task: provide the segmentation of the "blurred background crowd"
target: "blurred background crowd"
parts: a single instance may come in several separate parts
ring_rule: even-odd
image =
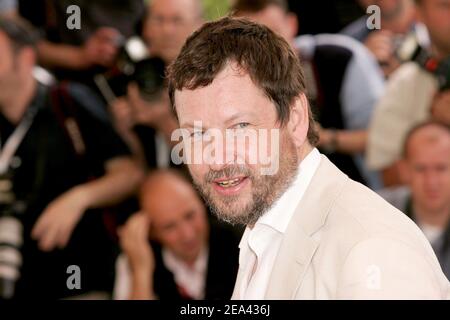
[[[184,167],[171,162],[171,135],[178,125],[170,106],[164,79],[165,69],[176,57],[187,37],[205,22],[230,14],[264,24],[287,40],[299,55],[306,76],[308,96],[320,133],[319,149],[350,177],[374,190],[416,222],[434,248],[445,274],[450,275],[450,0],[291,0],[107,0],[0,0],[0,298],[171,299],[228,299],[231,295],[238,266],[238,246],[242,230],[218,221],[212,216],[194,188]],[[74,274],[68,266],[78,266]],[[379,29],[373,23],[379,17]]]

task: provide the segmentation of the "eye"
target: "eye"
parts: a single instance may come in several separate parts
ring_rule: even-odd
[[[190,137],[195,139],[197,138],[201,138],[204,132],[202,131],[198,130],[193,132],[190,134]]]
[[[249,126],[249,123],[245,122],[240,122],[242,123],[238,123],[236,126],[236,128],[241,129],[243,129]]]
[[[194,211],[190,211],[185,214],[185,219],[187,220],[191,220],[194,216],[195,212]]]
[[[169,232],[175,229],[176,225],[175,223],[171,223],[169,224],[168,224],[162,227],[163,230],[167,232]]]

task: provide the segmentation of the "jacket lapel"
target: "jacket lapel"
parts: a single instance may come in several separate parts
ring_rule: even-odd
[[[292,299],[296,291],[300,286],[315,252],[319,245],[320,241],[312,238],[312,235],[322,227],[333,204],[343,187],[348,177],[336,168],[326,157],[322,155],[321,162],[298,206],[285,234],[271,275],[266,293],[266,299]]]

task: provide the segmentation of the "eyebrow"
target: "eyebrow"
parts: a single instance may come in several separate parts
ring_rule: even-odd
[[[198,119],[193,122],[189,122],[181,124],[180,123],[180,128],[186,129],[190,129],[195,127],[194,124],[194,123],[195,122],[200,121],[202,122],[202,128],[205,128],[206,130],[208,129],[204,126],[203,121],[204,120]]]
[[[225,122],[224,122],[226,126],[227,127],[238,119],[245,116],[249,115],[249,113],[245,113],[239,112],[232,115],[232,116],[225,120]],[[180,128],[194,128],[194,123],[192,122],[188,122],[186,123],[180,124]],[[202,128],[205,128],[203,129],[207,130],[210,128],[205,127],[203,123],[203,121],[202,124]],[[193,121],[202,121],[201,119],[197,119]]]
[[[245,113],[239,112],[233,115],[225,121],[226,127],[227,127],[231,124],[232,124],[238,119],[248,115],[248,113]]]

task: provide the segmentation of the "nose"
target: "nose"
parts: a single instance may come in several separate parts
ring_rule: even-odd
[[[437,173],[433,172],[433,170],[428,170],[425,175],[424,178],[425,186],[426,186],[428,190],[435,190],[439,188],[439,178]]]
[[[192,241],[195,237],[196,234],[195,229],[190,222],[186,222],[182,224],[181,229],[181,235],[184,242],[188,242]]]
[[[236,163],[236,146],[234,145],[234,141],[228,141],[225,134],[219,135],[216,134],[205,148],[204,151],[204,158],[205,162],[209,165],[210,170],[217,171],[221,170],[230,165]]]

